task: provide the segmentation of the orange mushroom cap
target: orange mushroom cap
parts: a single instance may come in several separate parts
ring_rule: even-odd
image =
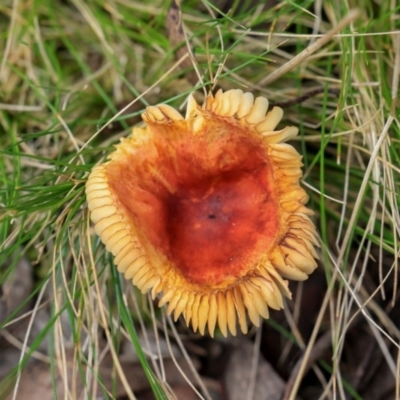
[[[220,90],[215,96],[209,95],[201,108],[190,95],[185,118],[173,108],[164,104],[148,107],[142,117],[146,124],[144,128],[133,128],[133,135],[119,143],[107,162],[93,168],[86,185],[87,200],[95,230],[109,251],[113,253],[118,270],[144,293],[151,291],[153,298],[161,293],[160,307],[168,303],[167,313],[173,313],[175,321],[181,314],[194,330],[204,335],[206,324],[212,337],[217,323],[223,335],[227,335],[228,329],[235,336],[237,320],[243,333],[248,329],[246,313],[253,324],[259,325],[261,317],[268,318],[268,308],[279,309],[283,307],[282,295],[291,298],[286,279],[304,280],[317,267],[315,246],[318,246],[316,231],[309,217],[312,213],[305,205],[309,198],[299,184],[302,173],[301,157],[293,147],[283,142],[297,135],[298,128],[291,126],[275,132],[284,112],[277,106],[267,113],[268,101],[262,97],[254,99],[252,93],[244,93],[240,90],[231,90],[224,93]]]

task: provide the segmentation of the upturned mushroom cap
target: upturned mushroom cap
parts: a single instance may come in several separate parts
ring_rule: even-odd
[[[118,270],[144,293],[150,291],[154,299],[160,293],[160,307],[168,303],[167,313],[172,313],[175,321],[182,313],[187,324],[204,335],[206,324],[212,337],[217,323],[224,337],[229,331],[235,336],[237,321],[243,334],[248,330],[247,317],[258,327],[261,317],[268,318],[268,309],[282,309],[282,296],[292,297],[286,279],[303,280],[316,268],[317,234],[309,216],[313,214],[305,205],[309,198],[299,184],[302,173],[301,157],[292,146],[282,143],[297,135],[298,128],[291,126],[275,131],[284,113],[277,106],[267,113],[268,101],[262,97],[254,99],[252,94],[237,89],[207,97],[204,105],[200,106],[190,96],[185,119],[179,112],[165,104],[148,107],[142,117],[146,124],[145,128],[134,128],[131,138],[123,139],[106,162],[93,168],[86,185],[87,200],[96,232],[113,256]]]

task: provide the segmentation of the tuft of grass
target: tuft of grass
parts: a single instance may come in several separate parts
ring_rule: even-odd
[[[0,384],[0,397],[17,398],[28,363],[42,354],[51,377],[55,396],[117,398],[121,384],[127,397],[136,398],[119,357],[123,341],[131,342],[156,399],[167,399],[173,396],[165,375],[160,349],[150,350],[145,336],[148,330],[173,335],[158,311],[117,274],[110,257],[90,226],[84,191],[86,178],[94,165],[106,158],[120,138],[129,134],[132,124],[140,123],[139,115],[147,105],[165,102],[182,109],[188,94],[197,89],[199,98],[215,85],[252,91],[278,103],[293,99],[312,89],[321,88],[321,94],[286,109],[284,122],[298,125],[301,132],[295,144],[303,155],[304,179],[321,237],[321,266],[325,273],[327,289],[311,336],[303,339],[296,330],[300,318],[289,305],[287,311],[293,330],[272,322],[283,338],[304,352],[289,399],[296,398],[319,332],[331,331],[332,359],[318,362],[328,374],[320,389],[321,396],[363,398],[342,376],[346,335],[353,320],[361,317],[396,379],[395,394],[400,395],[400,362],[393,349],[400,349],[400,330],[384,308],[396,307],[399,290],[400,123],[399,119],[400,33],[399,6],[391,2],[316,0],[265,2],[185,1],[181,6],[186,32],[200,75],[196,86],[185,79],[194,66],[181,68],[175,57],[177,50],[165,36],[165,22],[169,4],[160,0],[149,2],[130,1],[36,0],[29,3],[8,0],[0,6],[0,225],[0,287],[13,277],[21,260],[30,261],[34,285],[21,303],[0,323],[0,332],[12,329],[22,317],[27,326],[19,345],[20,359]],[[266,78],[336,26],[357,5],[361,14],[320,48],[266,87]],[[101,363],[108,354],[114,367],[110,384],[104,374]],[[191,382],[203,398],[211,398],[202,382]],[[44,309],[48,314],[38,333],[34,323]],[[363,281],[367,274],[374,282],[373,289]],[[337,89],[340,94],[334,96],[329,89]],[[127,112],[119,112],[128,104]]]

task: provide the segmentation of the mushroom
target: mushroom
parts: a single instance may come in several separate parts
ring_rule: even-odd
[[[268,99],[237,90],[220,91],[214,96],[210,94],[202,107],[190,95],[185,118],[166,103],[148,107],[142,116],[146,127],[134,127],[131,137],[122,139],[107,161],[93,168],[86,185],[88,205],[96,233],[112,254],[119,271],[144,293],[150,291],[153,298],[160,297],[159,307],[168,304],[167,311],[176,321],[182,313],[187,325],[204,335],[206,326],[213,337],[217,322],[222,335],[236,335],[238,323],[243,334],[248,330],[247,316],[254,325],[259,326],[261,317],[268,318],[270,309],[283,309],[282,295],[291,298],[287,279],[304,280],[316,267],[318,241],[315,228],[309,217],[314,213],[305,206],[309,198],[299,184],[302,173],[301,155],[290,145],[282,143],[298,135],[298,127],[290,126],[275,130],[283,115],[282,109],[275,107],[267,113]]]

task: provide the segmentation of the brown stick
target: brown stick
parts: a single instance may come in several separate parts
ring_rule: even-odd
[[[176,59],[180,59],[187,54],[191,56],[193,54],[190,48],[189,49],[190,44],[186,42],[186,38],[182,21],[182,15],[178,0],[172,0],[172,1],[166,16],[166,29],[168,38],[172,46],[177,48],[175,56],[176,56]],[[198,84],[198,77],[195,71],[191,69],[193,65],[190,57],[187,57],[181,64],[181,68],[185,69],[189,67],[189,70],[186,75],[187,80],[194,86]]]
[[[317,95],[325,92],[325,88],[321,87],[320,88],[316,88],[309,91],[299,97],[285,101],[279,102],[270,102],[270,106],[272,107],[277,106],[283,108],[287,108],[301,103],[305,101],[310,98],[314,97]],[[328,87],[327,92],[334,95],[339,96],[341,90],[337,89],[329,89]]]

